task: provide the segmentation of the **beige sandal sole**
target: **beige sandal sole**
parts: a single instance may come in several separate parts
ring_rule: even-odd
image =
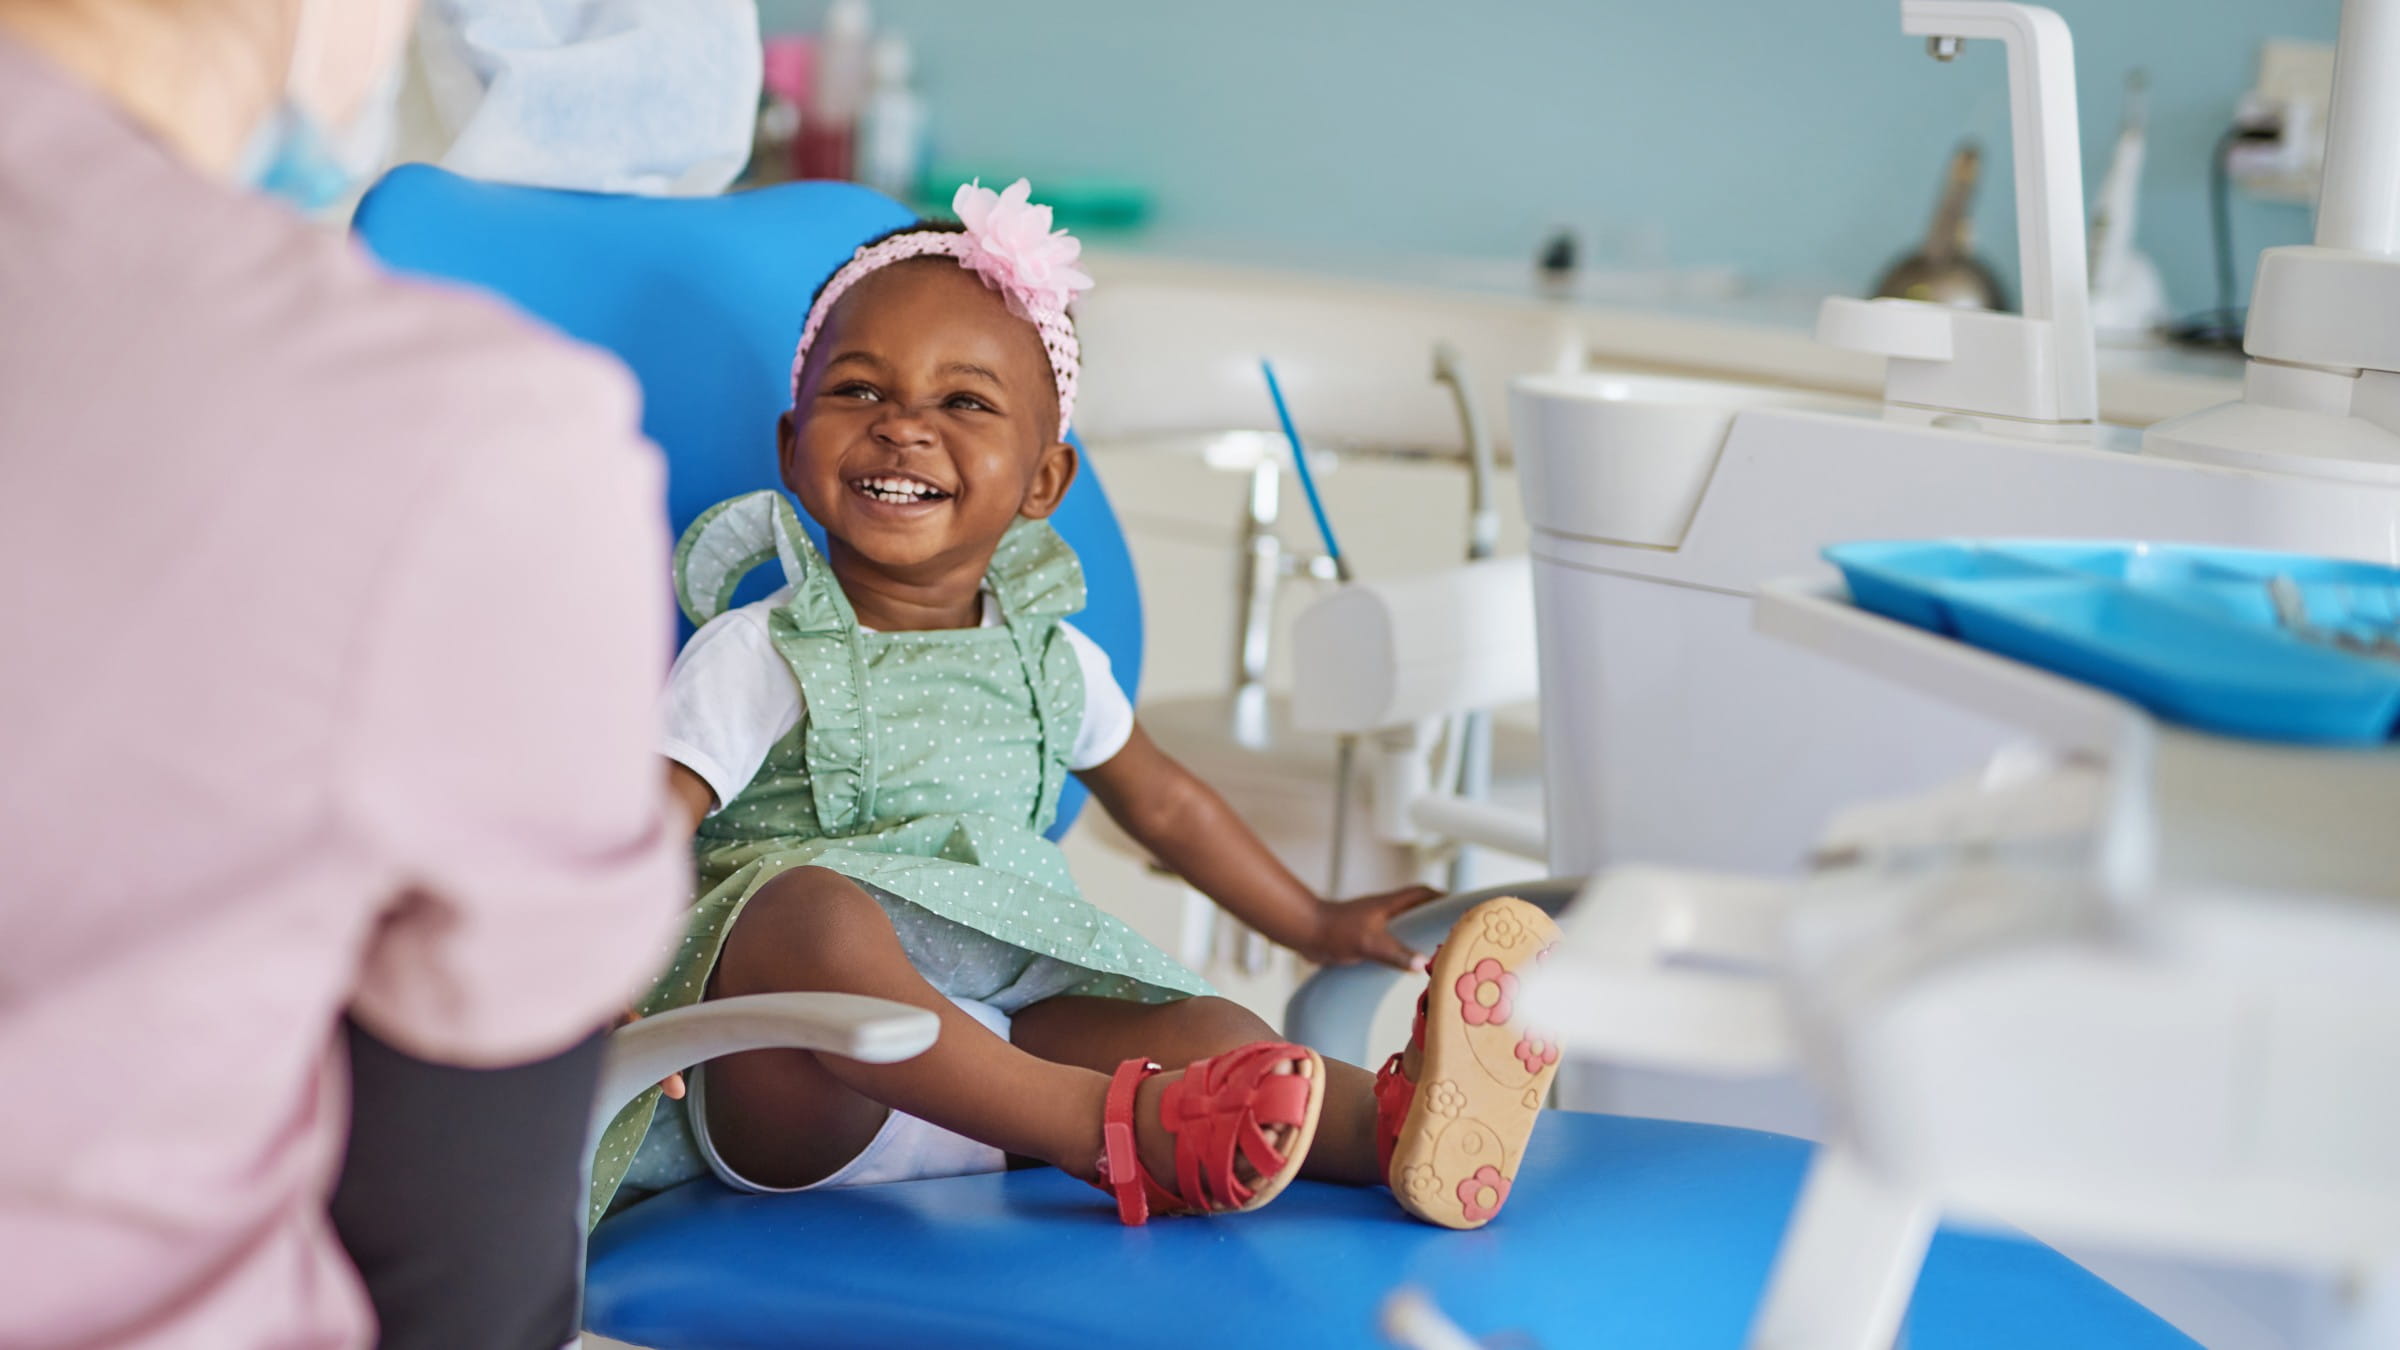
[[[1272,1176],[1259,1179],[1253,1197],[1241,1206],[1215,1213],[1245,1213],[1261,1208],[1279,1196],[1300,1173],[1317,1131],[1325,1094],[1326,1075],[1322,1058],[1311,1050],[1301,1072],[1312,1080],[1314,1087],[1304,1116],[1289,1145],[1284,1148],[1286,1165]]]
[[[1522,978],[1559,938],[1557,925],[1537,907],[1509,896],[1484,902],[1460,917],[1431,968],[1423,1051],[1413,1100],[1396,1141],[1387,1180],[1403,1208],[1424,1221],[1455,1229],[1480,1228],[1504,1205],[1558,1066],[1557,1044],[1528,1030],[1522,1011]]]

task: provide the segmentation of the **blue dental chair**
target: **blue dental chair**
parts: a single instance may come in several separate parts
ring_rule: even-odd
[[[1509,1209],[1489,1229],[1460,1235],[1409,1221],[1383,1193],[1299,1182],[1269,1210],[1232,1220],[1169,1220],[1125,1230],[1103,1195],[1048,1169],[789,1196],[744,1196],[703,1179],[639,1204],[602,1224],[590,1240],[586,1320],[592,1332],[655,1350],[769,1350],[776,1347],[1337,1346],[1377,1344],[1377,1308],[1395,1286],[1415,1285],[1470,1334],[1512,1345],[1603,1345],[1656,1350],[1739,1346],[1801,1182],[1810,1147],[1782,1136],[1679,1123],[1554,1113],[1541,1123]],[[481,184],[418,165],[394,171],[360,205],[356,231],[393,268],[494,290],[568,335],[617,352],[644,386],[646,430],[670,458],[669,514],[677,531],[711,502],[774,483],[773,420],[786,404],[789,352],[812,291],[862,240],[908,222],[909,212],[859,187],[811,182],[703,201],[620,198]],[[2188,1339],[2053,1251],[2018,1238],[1945,1232],[1934,1241],[1911,1306],[1906,1342],[1917,1350],[2190,1346]],[[1108,651],[1130,693],[1140,677],[1142,620],[1129,554],[1091,461],[1056,519],[1086,566],[1091,605],[1077,623]],[[1323,1016],[1329,1003],[1355,1015],[1389,975],[1349,969],[1302,993],[1292,1034],[1355,1058],[1364,1024]],[[1471,895],[1411,914],[1400,931],[1421,949],[1430,947]],[[1555,909],[1573,888],[1552,883],[1530,897]],[[1083,795],[1071,782],[1057,829],[1072,822]]]

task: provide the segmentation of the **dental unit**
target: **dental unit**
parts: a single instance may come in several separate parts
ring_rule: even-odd
[[[1821,546],[1844,539],[1979,535],[2171,539],[2391,561],[2400,556],[2400,336],[2389,316],[2400,311],[2400,3],[2346,0],[2318,244],[2267,252],[2259,274],[2243,400],[2138,432],[2097,422],[2070,36],[2051,11],[1979,0],[1903,0],[1903,29],[1945,51],[1958,40],[1997,40],[2007,49],[2024,313],[1965,312],[1906,300],[1827,299],[1817,325],[1821,341],[1886,358],[1881,406],[1747,387],[1594,372],[1520,378],[1511,399],[1540,620],[1549,864],[1558,875],[1586,874],[1619,860],[1785,871],[1803,858],[1829,808],[1936,782],[1986,758],[2014,735],[2000,722],[1907,692],[1870,688],[1750,631],[1749,603],[1765,580],[1810,569]]]
[[[1567,917],[1568,943],[1532,997],[1579,1055],[1735,1080],[1799,1070],[1826,1107],[1826,1130],[1748,1343],[1853,1350],[1892,1345],[1937,1218],[2024,1226],[2043,1236],[2312,1274],[2337,1291],[2325,1340],[2344,1349],[2400,1344],[2400,1181],[2387,1146],[2400,1122],[2390,1063],[2400,1021],[2388,974],[2400,957],[2400,865],[2389,824],[2400,805],[2400,760],[2384,749],[2291,744],[2181,726],[2109,691],[1878,616],[1863,587],[1800,577],[1837,541],[1975,535],[2170,540],[2393,564],[2400,556],[2400,112],[2400,3],[2345,0],[2317,238],[2261,259],[2242,399],[2134,432],[2096,422],[2069,37],[2055,14],[2015,4],[1903,0],[1903,28],[1946,57],[1960,40],[1997,39],[2008,48],[2026,313],[1964,314],[1908,301],[1826,300],[1818,336],[1888,360],[1884,405],[1852,408],[1728,386],[1596,374],[1527,377],[1514,390],[1540,629],[1551,867],[1596,878]],[[2157,545],[2035,544],[2014,550],[2135,589],[2220,557],[2255,577],[2211,591],[2223,612],[2370,672],[2385,648],[2393,587],[2378,569]],[[2247,719],[2272,692],[2256,669],[2200,646],[2157,645],[2149,677],[2222,681],[2219,702]],[[2281,566],[2342,578],[2315,605]],[[2062,620],[2021,640],[2060,643],[2081,621]]]

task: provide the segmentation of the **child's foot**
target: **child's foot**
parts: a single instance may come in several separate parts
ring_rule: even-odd
[[[1117,1194],[1121,1219],[1128,1224],[1142,1224],[1150,1214],[1246,1212],[1272,1201],[1297,1175],[1314,1136],[1323,1096],[1324,1066],[1315,1052],[1281,1042],[1259,1042],[1195,1062],[1180,1072],[1166,1072],[1142,1060],[1126,1061],[1112,1079],[1104,1121],[1103,1186]]]
[[[1164,1070],[1138,1084],[1134,1114],[1137,1147],[1143,1167],[1154,1177],[1171,1180],[1177,1176],[1176,1151],[1178,1135],[1169,1131],[1161,1104],[1169,1087],[1181,1081],[1190,1070]],[[1298,1125],[1262,1121],[1259,1128],[1269,1147],[1277,1156],[1294,1159],[1304,1157],[1307,1149],[1293,1147],[1302,1134]],[[1234,1159],[1234,1175],[1242,1184],[1255,1187],[1262,1181],[1262,1174],[1249,1158],[1237,1150]],[[1275,1063],[1273,1074],[1306,1076],[1305,1061],[1286,1060]]]
[[[1519,1007],[1519,980],[1556,943],[1560,931],[1545,913],[1521,900],[1502,896],[1479,905],[1462,916],[1433,960],[1409,1046],[1389,1060],[1377,1078],[1378,1138],[1385,1176],[1401,1206],[1424,1221],[1459,1229],[1480,1227],[1504,1205],[1557,1066],[1558,1045],[1525,1025]]]

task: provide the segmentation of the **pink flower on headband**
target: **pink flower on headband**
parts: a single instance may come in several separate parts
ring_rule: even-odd
[[[802,326],[792,364],[792,390],[796,400],[810,350],[831,309],[859,280],[892,263],[921,256],[949,256],[1003,296],[1011,312],[1035,325],[1054,374],[1061,428],[1071,424],[1080,369],[1080,347],[1066,309],[1077,292],[1092,288],[1094,280],[1075,266],[1081,244],[1061,230],[1051,230],[1052,210],[1029,203],[1030,185],[1022,178],[999,194],[973,183],[960,187],[952,202],[966,230],[917,229],[900,232],[861,248],[822,285]]]
[[[967,243],[959,260],[1005,296],[1019,316],[1038,323],[1045,316],[1063,315],[1076,293],[1093,287],[1093,279],[1075,265],[1080,255],[1080,242],[1062,230],[1052,230],[1052,208],[1030,203],[1030,183],[1021,177],[1001,193],[982,187],[978,181],[958,187],[951,206],[966,228]]]

